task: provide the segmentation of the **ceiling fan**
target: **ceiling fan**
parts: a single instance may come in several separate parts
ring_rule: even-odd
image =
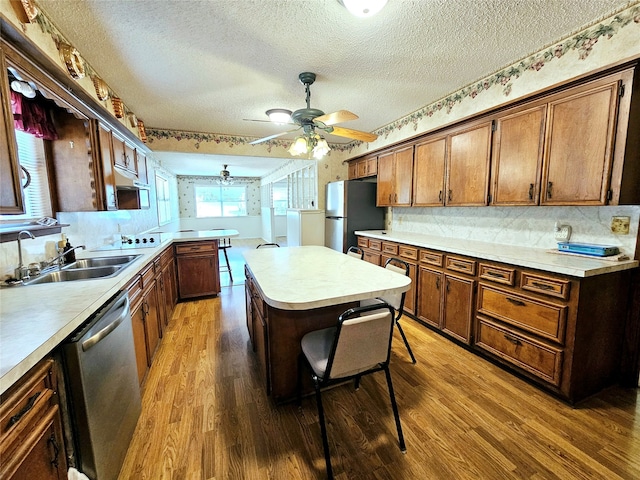
[[[310,103],[310,86],[316,81],[316,74],[309,72],[302,72],[298,77],[301,83],[305,86],[306,98],[306,108],[298,109],[291,114],[291,118],[289,124],[296,124],[297,128],[269,136],[250,142],[250,144],[257,144],[303,129],[305,138],[317,138],[316,129],[334,135],[367,142],[372,142],[378,138],[376,134],[335,126],[335,124],[357,119],[359,117],[355,114],[346,110],[339,110],[333,113],[325,114],[322,110],[311,108]]]

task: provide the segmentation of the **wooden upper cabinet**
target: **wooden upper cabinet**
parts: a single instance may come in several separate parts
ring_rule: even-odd
[[[549,106],[549,115],[546,136],[545,161],[542,178],[541,205],[605,205],[607,201],[615,135],[620,79],[616,76],[576,88],[575,93],[551,102]]]
[[[146,156],[142,154],[136,149],[136,154],[137,174],[140,181],[145,184],[149,183],[148,175],[147,166]]]
[[[356,161],[350,161],[348,167],[348,178],[350,179],[354,179],[358,178],[358,162]]]
[[[115,134],[113,136],[113,153],[114,165],[127,171],[137,175],[137,168],[135,154],[135,149],[129,144]]]
[[[116,182],[114,173],[113,158],[112,135],[111,131],[98,123],[97,127],[97,139],[98,145],[97,150],[100,155],[98,162],[102,167],[101,172],[103,189],[95,189],[101,192],[102,200],[105,210],[117,210]]]
[[[537,205],[539,200],[541,167],[544,149],[544,130],[546,115],[546,104],[502,116],[495,120],[495,130],[493,140],[492,162],[491,205]]]
[[[445,204],[452,206],[482,206],[487,205],[487,201],[489,181],[492,125],[490,120],[485,122],[464,128],[449,135],[448,140],[448,154]]]
[[[0,107],[1,111],[0,126],[0,214],[24,214],[24,208],[21,181],[21,170],[19,164],[13,124],[13,118],[10,101],[10,92],[4,51],[0,48]]]
[[[413,146],[409,146],[396,151],[395,154],[395,185],[394,206],[410,206],[412,198],[413,169],[414,155],[414,150]]]
[[[394,189],[394,169],[395,157],[394,152],[390,152],[378,156],[377,194],[377,206],[391,206],[392,204]]]
[[[446,155],[446,136],[437,138],[433,138],[426,141],[415,146],[413,180],[413,206],[442,206],[444,203],[444,186]]]
[[[378,156],[377,165],[378,184],[377,187],[377,206],[410,206],[412,198],[413,168],[413,146],[408,146]]]

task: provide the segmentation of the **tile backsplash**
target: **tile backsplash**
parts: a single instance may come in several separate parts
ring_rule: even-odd
[[[556,247],[553,229],[556,221],[572,227],[572,235],[570,240],[576,242],[615,245],[633,258],[635,254],[640,218],[640,206],[609,206],[605,207],[456,207],[393,208],[389,210],[387,218],[387,228],[397,231],[427,234],[503,244],[547,249]],[[620,235],[611,233],[611,221],[613,216],[623,216],[630,217],[630,234]]]

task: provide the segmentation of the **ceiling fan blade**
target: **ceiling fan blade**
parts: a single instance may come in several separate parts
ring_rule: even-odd
[[[370,142],[375,141],[378,137],[378,135],[371,133],[356,130],[340,127],[333,127],[333,129],[330,134],[362,141],[365,142]]]
[[[300,129],[300,127],[299,126],[298,128],[291,130],[272,135],[258,139],[249,143],[251,145],[259,144],[272,139],[277,138],[296,131]]]
[[[355,114],[346,110],[340,110],[332,113],[325,114],[315,118],[314,121],[318,121],[323,123],[326,125],[335,125],[335,124],[353,120],[360,118]]]

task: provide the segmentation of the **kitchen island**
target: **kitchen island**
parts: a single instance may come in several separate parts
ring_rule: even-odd
[[[339,315],[349,308],[356,306],[360,300],[407,291],[412,283],[408,277],[376,266],[325,247],[317,246],[298,247],[259,249],[247,251],[243,254],[246,261],[246,292],[247,324],[253,348],[258,357],[267,392],[278,403],[291,399],[295,394],[297,374],[297,361],[300,350],[300,341],[305,334],[311,331],[335,325]]]

